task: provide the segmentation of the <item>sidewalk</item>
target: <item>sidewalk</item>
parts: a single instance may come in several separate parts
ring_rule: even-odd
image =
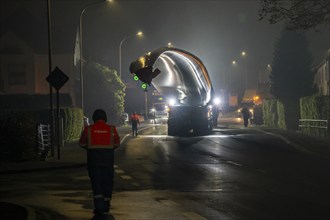
[[[72,167],[79,167],[86,166],[86,154],[85,150],[79,147],[77,143],[70,143],[72,144],[67,144],[61,149],[60,160],[56,157],[47,159],[46,161],[31,161],[16,163],[4,163],[0,164],[0,175],[12,174],[26,172],[36,171],[40,170],[61,169]],[[301,152],[315,155],[321,158],[329,160],[330,154],[330,138],[328,137],[321,138],[308,136],[297,132],[280,130],[281,129],[271,129],[258,126],[252,126],[245,131],[252,130],[256,130],[265,134],[275,136],[281,139],[295,148],[296,150]],[[15,204],[8,203],[0,200],[0,219],[22,219],[34,220],[39,218],[26,207]],[[126,136],[131,133],[130,126],[124,126],[117,129],[122,139]],[[237,125],[229,128],[234,130],[247,129]]]

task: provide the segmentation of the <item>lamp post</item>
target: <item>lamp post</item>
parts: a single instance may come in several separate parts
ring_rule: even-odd
[[[88,4],[81,10],[79,20],[79,41],[80,59],[80,77],[81,95],[81,107],[84,113],[84,105],[83,96],[84,98],[83,91],[83,55],[82,50],[83,52],[82,44],[83,46],[82,39],[82,21],[83,15],[86,10],[87,9],[94,5],[106,2],[112,2],[112,0],[103,0],[99,1],[93,2],[89,4]]]
[[[174,47],[174,45],[170,42],[168,42],[167,45],[168,48]]]
[[[247,73],[246,60],[244,59],[243,63],[244,61],[244,90],[248,89],[247,88]],[[242,51],[241,54],[243,58],[245,58],[247,54],[246,53],[245,51]]]
[[[128,39],[134,36],[136,36],[141,37],[143,34],[143,32],[141,31],[137,32],[136,34],[128,36],[122,39],[119,45],[119,74],[121,80],[121,52],[122,44]]]

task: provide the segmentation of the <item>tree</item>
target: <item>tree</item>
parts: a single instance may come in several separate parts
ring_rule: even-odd
[[[315,91],[313,84],[314,82],[314,76],[312,70],[312,56],[308,48],[308,43],[304,33],[296,31],[283,30],[281,34],[280,39],[276,42],[274,55],[272,65],[272,70],[270,75],[270,79],[272,84],[271,91],[272,95],[278,99],[283,103],[286,113],[286,121],[288,129],[296,129],[300,115],[299,110],[299,99],[302,97],[312,95]]]
[[[124,110],[124,100],[125,94],[124,92],[125,86],[122,82],[118,76],[116,71],[112,70],[107,67],[97,63],[91,62],[86,65],[84,73],[85,83],[84,93],[85,113],[90,119],[95,109],[102,108],[107,112],[108,117],[108,121],[112,124],[119,124],[121,120],[121,115]]]
[[[291,30],[306,30],[311,28],[315,28],[319,25],[324,24],[330,25],[330,1],[328,0],[270,0],[261,0],[261,7],[259,10],[259,20],[269,17],[268,21],[272,24],[279,23],[277,22],[285,21],[287,28]]]

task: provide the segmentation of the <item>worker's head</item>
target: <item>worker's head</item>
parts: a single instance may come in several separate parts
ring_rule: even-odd
[[[103,121],[107,122],[107,116],[105,111],[101,109],[98,109],[94,111],[92,118],[94,122],[98,121],[99,120],[105,120]]]

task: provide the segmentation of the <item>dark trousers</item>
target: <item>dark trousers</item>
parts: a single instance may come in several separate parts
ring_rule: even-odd
[[[112,197],[113,183],[114,171],[113,166],[88,166],[88,172],[91,182],[93,192],[94,208],[94,213],[97,214],[103,213],[105,212],[109,212],[110,206],[110,202]]]
[[[248,122],[249,118],[248,117],[244,117],[244,127],[247,127],[248,126]]]
[[[138,125],[136,121],[132,121],[132,129],[133,135],[137,135],[138,127]]]

